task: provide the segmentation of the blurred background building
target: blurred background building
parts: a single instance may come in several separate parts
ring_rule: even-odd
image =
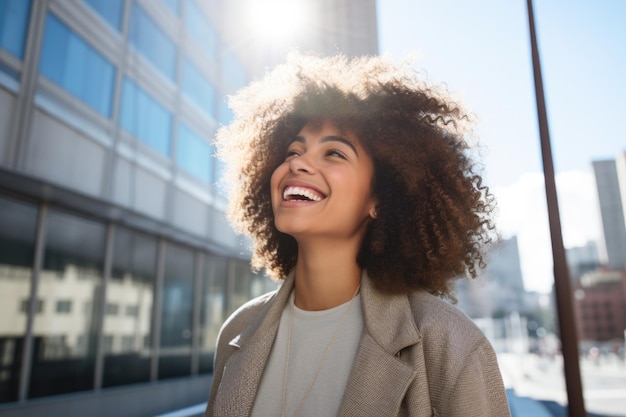
[[[251,273],[247,242],[233,233],[225,218],[226,193],[217,186],[221,171],[210,142],[218,127],[231,119],[225,97],[280,61],[291,45],[321,54],[377,54],[376,8],[373,0],[323,0],[305,13],[297,35],[271,44],[250,28],[250,22],[264,23],[262,14],[249,15],[253,5],[272,3],[229,0],[0,0],[0,415],[65,415],[153,415],[181,406],[207,400],[216,334],[224,318],[242,303],[274,286],[264,277]]]
[[[594,161],[592,164],[597,188],[600,212],[602,223],[602,238],[600,244],[600,251],[601,259],[611,269],[626,269],[626,161],[626,152],[621,152],[616,159],[610,160]]]

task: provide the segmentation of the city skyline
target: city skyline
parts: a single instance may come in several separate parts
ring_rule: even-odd
[[[452,94],[459,97],[478,117],[476,132],[481,144],[480,156],[485,165],[485,177],[498,201],[498,227],[504,237],[518,236],[525,287],[529,291],[550,292],[553,283],[552,258],[547,218],[531,63],[526,1],[497,3],[484,0],[468,3],[455,0],[440,2],[408,2],[398,1],[378,2],[380,53],[399,58],[414,53],[418,58],[415,64],[432,83],[444,83]],[[621,76],[626,70],[626,30],[621,23],[626,19],[626,3],[607,0],[591,4],[581,1],[567,2],[560,0],[552,2],[538,2],[534,5],[559,199],[565,247],[583,246],[590,240],[597,240],[601,237],[598,204],[591,165],[594,160],[614,159],[618,153],[626,149],[626,137],[614,125],[626,108],[626,80]]]

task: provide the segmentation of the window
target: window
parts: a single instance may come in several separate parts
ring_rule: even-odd
[[[90,301],[92,309],[83,314],[74,315],[71,320],[61,319],[49,308],[35,318],[33,325],[34,346],[31,356],[32,369],[28,394],[28,398],[33,398],[92,389],[94,385],[96,333],[97,318],[101,313],[97,307],[102,303],[97,294],[102,294],[103,278],[102,274],[105,248],[105,228],[104,224],[50,209],[46,219],[45,231],[46,241],[42,269],[39,280],[38,290],[41,295],[58,294],[67,294],[66,300],[76,303]],[[63,275],[62,281],[55,278],[58,274]]]
[[[191,61],[185,58],[182,63],[182,92],[201,109],[204,113],[213,118],[215,117],[214,105],[215,95],[215,91],[212,84]]]
[[[62,314],[66,314],[71,313],[72,300],[57,300],[55,309],[57,313]]]
[[[225,96],[224,99],[220,101],[219,114],[219,120],[220,124],[225,126],[229,124],[233,120],[234,116],[234,115],[227,103],[227,99]]]
[[[119,307],[119,305],[114,303],[107,303],[105,313],[106,311],[106,315],[110,316],[114,316],[118,315]]]
[[[175,81],[176,57],[177,52],[175,44],[169,38],[162,29],[158,26],[136,2],[133,2],[131,14],[131,19],[129,37],[130,43],[153,65],[170,80]]]
[[[126,310],[125,315],[129,317],[138,317],[139,315],[139,306],[132,306],[128,305],[130,306],[126,306]]]
[[[0,47],[10,53],[17,58],[23,59],[25,41],[28,25],[29,13],[31,4],[31,0],[4,0],[0,2]]]
[[[161,302],[162,307],[161,316],[161,329],[158,379],[164,379],[189,375],[191,370],[192,313],[193,299],[193,276],[194,254],[190,249],[168,243],[166,251],[163,287]]]
[[[125,79],[122,94],[120,124],[122,128],[164,155],[169,156],[170,152],[171,114],[159,103],[129,79]]]
[[[30,306],[29,299],[26,299],[21,301],[20,306],[20,312],[26,314],[28,313]],[[36,302],[35,313],[40,315],[43,311],[44,304],[43,300],[39,299]]]
[[[178,0],[162,0],[164,4],[168,7],[177,15],[179,15],[180,11],[180,1]]]
[[[213,158],[214,150],[212,145],[191,130],[183,124],[180,124],[177,146],[176,157],[177,164],[186,171],[208,184],[213,182]]]
[[[125,335],[121,337],[121,342],[120,351],[123,352],[132,352],[135,348],[135,343],[137,339],[136,336],[132,335]]]
[[[35,206],[0,196],[0,304],[3,312],[0,323],[0,403],[17,401],[20,378],[21,350],[25,335],[27,315],[29,311],[29,295],[31,288],[31,282],[35,243],[37,216],[37,210]],[[37,300],[36,310],[40,315],[43,310],[43,300]]]
[[[113,351],[114,347],[114,336],[112,335],[104,335],[103,338],[103,351],[106,353],[104,354],[109,353]]]
[[[40,73],[106,117],[110,117],[112,96],[115,77],[115,67],[51,13],[47,15],[40,64]]]
[[[216,59],[217,49],[217,36],[210,22],[206,18],[202,10],[198,6],[194,0],[188,0],[187,5],[184,22],[187,30],[191,36],[210,58]]]
[[[213,371],[213,358],[218,332],[225,318],[225,303],[226,281],[228,273],[228,258],[211,255],[205,255],[201,291],[202,295],[201,301],[200,324],[199,373],[207,373]]]
[[[237,57],[228,48],[224,47],[221,50],[221,63],[222,83],[225,87],[227,95],[243,87],[247,84],[248,80],[247,72]]]
[[[123,10],[124,0],[85,0],[101,17],[115,29],[119,32],[121,30],[122,14]]]
[[[112,273],[107,288],[107,304],[126,304],[124,317],[106,316],[104,320],[104,332],[116,337],[121,343],[105,354],[102,386],[109,387],[149,381],[152,352],[150,341],[152,337],[152,319],[151,308],[153,303],[157,253],[157,241],[150,236],[121,227],[116,227],[114,235],[113,248]],[[144,346],[144,340],[149,341]]]
[[[221,50],[221,72],[222,76],[221,83],[224,95],[233,93],[246,85],[248,81],[248,78],[246,70],[234,54],[228,49],[228,48],[224,47]],[[220,101],[219,110],[219,120],[220,124],[225,125],[229,124],[233,118],[233,114],[227,103],[227,98],[223,97]]]

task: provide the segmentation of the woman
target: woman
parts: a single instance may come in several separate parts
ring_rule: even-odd
[[[450,297],[454,278],[464,274],[473,278],[484,263],[481,245],[491,240],[493,199],[475,171],[465,139],[468,115],[444,94],[419,81],[408,63],[397,65],[377,57],[348,60],[344,57],[318,58],[292,55],[286,64],[237,94],[231,101],[236,120],[217,134],[218,149],[227,166],[232,188],[229,216],[235,225],[253,238],[253,265],[284,281],[279,290],[246,303],[225,322],[218,338],[213,383],[205,416],[508,416],[509,410],[494,351],[479,329],[460,311],[441,298]]]

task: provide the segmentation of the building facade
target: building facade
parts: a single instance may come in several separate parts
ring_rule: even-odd
[[[615,343],[623,346],[624,336],[626,329],[626,271],[618,271],[598,270],[584,274],[575,287],[575,301],[579,338],[583,345],[590,345],[609,342]]]
[[[524,288],[517,240],[517,236],[506,239],[502,239],[489,247],[488,252],[487,266],[475,281],[460,280],[457,285],[459,307],[469,316],[473,318],[500,317],[513,313],[524,313],[536,305],[527,305],[528,298]]]
[[[225,218],[226,192],[219,185],[220,169],[211,140],[217,129],[232,118],[224,98],[285,57],[267,44],[254,43],[235,16],[247,7],[246,1],[190,0],[0,0],[0,415],[108,415],[152,415],[205,400],[210,386],[215,339],[224,318],[245,301],[275,286],[267,278],[250,270],[248,241],[234,233]],[[376,54],[375,1],[315,1],[320,19],[309,23],[319,31],[310,32],[302,49],[325,54],[343,52],[349,55]]]
[[[597,189],[599,205],[602,223],[602,238],[600,242],[600,248],[601,261],[612,269],[626,269],[626,168],[626,153],[622,152],[616,160],[593,161],[592,165],[594,172]]]

